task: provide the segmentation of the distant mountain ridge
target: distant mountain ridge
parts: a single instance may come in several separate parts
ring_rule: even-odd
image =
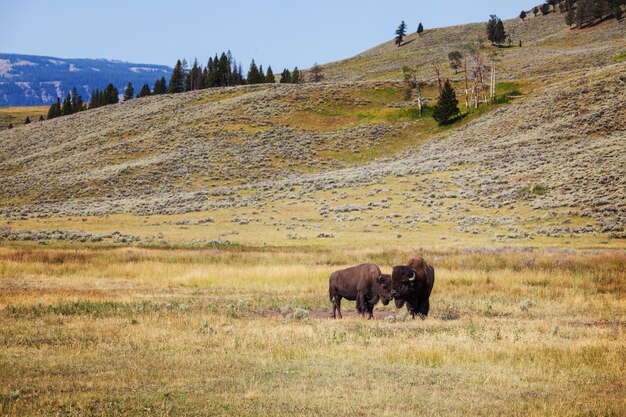
[[[0,106],[25,106],[48,105],[56,101],[57,96],[63,98],[75,85],[85,101],[88,101],[91,91],[96,88],[102,89],[109,83],[113,83],[122,93],[129,80],[138,92],[142,84],[147,82],[152,86],[157,78],[164,76],[168,77],[171,72],[172,68],[163,65],[141,64],[102,59],[67,59],[55,57],[0,53]]]

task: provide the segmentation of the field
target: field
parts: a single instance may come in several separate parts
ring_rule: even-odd
[[[626,416],[626,91],[624,22],[611,20],[582,31],[569,29],[560,14],[505,21],[508,32],[515,35],[511,47],[479,46],[484,24],[428,29],[421,36],[410,34],[400,49],[390,41],[346,60],[324,65],[324,83],[244,85],[146,97],[23,126],[27,113],[34,120],[47,109],[0,108],[0,415],[5,416],[214,416],[389,416],[408,415],[617,417]],[[344,302],[345,320],[331,321],[327,279],[334,269],[371,261],[387,272],[419,253],[437,269],[429,318],[415,321],[392,305],[376,307],[373,321],[356,316],[354,302]],[[496,102],[466,109],[464,75],[449,68],[448,53],[457,50],[466,54],[474,42],[486,64],[497,68]],[[439,127],[431,117],[438,89],[431,64],[435,61],[457,90],[462,116],[452,125]],[[424,81],[425,114],[420,117],[401,80],[403,65],[419,66]],[[15,129],[2,129],[12,119]]]
[[[24,124],[26,117],[30,118],[31,122],[35,122],[39,121],[39,117],[42,116],[46,117],[48,110],[48,106],[32,106],[28,107],[0,107],[0,130],[7,129],[10,123],[15,127],[17,127]]]
[[[129,248],[62,249],[4,247],[0,249],[0,395],[3,415],[384,415],[427,415],[622,416],[626,410],[624,373],[626,361],[626,256],[623,252],[538,250],[445,250],[420,252],[435,264],[437,275],[430,316],[426,321],[412,320],[391,306],[377,306],[374,320],[368,321],[351,313],[342,321],[331,321],[326,279],[332,270],[368,259],[387,269],[404,261],[415,252],[387,249],[338,250],[297,248],[277,249],[170,250]],[[354,303],[346,303],[345,310],[354,311]]]

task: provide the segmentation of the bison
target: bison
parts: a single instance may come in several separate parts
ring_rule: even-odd
[[[423,320],[427,317],[429,310],[429,298],[435,281],[434,268],[426,263],[422,257],[415,257],[410,260],[407,266],[394,266],[392,276],[392,295],[397,308],[401,308],[406,303],[408,312],[414,317],[418,314]]]
[[[342,318],[341,309],[341,299],[345,298],[352,301],[356,300],[357,311],[362,315],[369,314],[369,319],[373,318],[373,307],[380,299],[384,305],[388,305],[392,298],[391,293],[391,275],[382,274],[380,268],[373,264],[362,264],[357,266],[352,267],[332,273],[329,279],[329,292],[330,298],[333,308],[333,318]]]

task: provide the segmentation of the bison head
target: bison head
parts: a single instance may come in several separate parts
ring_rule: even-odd
[[[392,298],[392,280],[391,275],[387,274],[383,274],[376,279],[375,290],[384,305],[388,305]]]
[[[394,299],[396,307],[400,308],[404,305],[406,301],[414,296],[417,290],[417,274],[415,270],[408,266],[394,266],[392,274],[392,295]]]

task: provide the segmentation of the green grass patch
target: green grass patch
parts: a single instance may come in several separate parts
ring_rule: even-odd
[[[518,82],[501,82],[496,84],[496,95],[501,95],[517,93],[520,94],[520,91],[522,87],[520,83]]]
[[[623,52],[613,57],[612,58],[613,61],[620,62],[624,60],[626,60],[626,52]]]
[[[360,112],[355,115],[360,119],[372,120],[375,118],[375,114],[371,112]]]
[[[412,121],[420,119],[422,117],[428,117],[432,114],[432,110],[426,107],[423,108],[423,113],[421,117],[418,108],[407,108],[396,110],[390,113],[384,115],[384,120],[391,122],[397,122]]]
[[[402,101],[404,92],[399,89],[390,87],[384,87],[386,88],[370,89],[365,89],[357,91],[356,96],[362,98],[376,102],[381,103],[397,102]]]

